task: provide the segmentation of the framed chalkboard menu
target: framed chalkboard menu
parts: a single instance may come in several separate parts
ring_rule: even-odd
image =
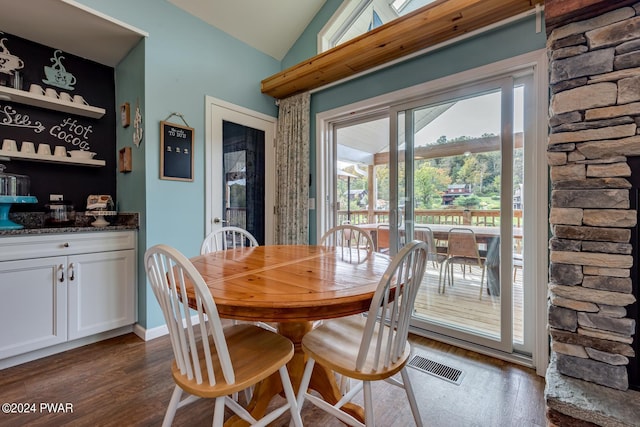
[[[175,124],[163,120],[160,124],[161,145],[160,160],[160,179],[184,181],[194,181],[194,176],[193,172],[194,164],[193,154],[194,134],[194,129],[189,127]]]

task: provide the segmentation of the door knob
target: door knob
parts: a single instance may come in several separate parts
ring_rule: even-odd
[[[213,222],[217,224],[220,223],[225,223],[228,221],[224,220],[220,219],[222,218],[216,217],[213,220]]]

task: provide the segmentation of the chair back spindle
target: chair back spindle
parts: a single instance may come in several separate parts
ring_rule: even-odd
[[[320,241],[320,245],[331,247],[335,247],[340,250],[342,259],[350,263],[361,263],[368,259],[374,251],[374,243],[369,233],[365,230],[353,225],[348,224],[344,224],[332,228],[323,234]]]
[[[217,380],[214,372],[212,352],[216,353],[222,369],[224,380],[230,384],[235,382],[233,367],[225,340],[219,315],[211,294],[201,276],[186,257],[171,247],[164,245],[157,245],[146,252],[145,263],[151,287],[162,309],[169,332],[176,363],[181,373],[191,379],[195,378],[198,385],[204,382],[203,369],[200,365],[199,356],[203,352],[205,360],[206,375],[210,386],[215,385]],[[193,288],[199,325],[193,325],[190,309],[187,304],[188,299],[187,288]]]
[[[387,367],[401,358],[405,350],[408,336],[410,317],[412,313],[415,300],[424,275],[427,259],[428,250],[426,242],[415,240],[404,246],[401,250],[393,259],[383,276],[372,300],[356,362],[356,370],[362,371],[369,352],[376,354],[373,369]],[[371,340],[375,335],[376,341],[372,343]]]
[[[254,236],[246,230],[239,227],[231,226],[226,226],[212,232],[207,235],[203,241],[200,252],[203,255],[207,253],[230,249],[240,247],[253,247],[258,246],[258,242]]]

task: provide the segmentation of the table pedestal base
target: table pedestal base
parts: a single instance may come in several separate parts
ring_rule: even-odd
[[[278,332],[292,341],[294,345],[294,356],[287,366],[292,384],[295,392],[297,394],[304,370],[306,359],[301,347],[301,341],[303,336],[313,328],[313,322],[287,322],[278,324]],[[248,411],[257,419],[261,418],[266,412],[268,406],[275,395],[284,395],[279,373],[277,372],[255,386],[252,399],[247,406]],[[310,381],[309,388],[318,392],[329,404],[335,404],[342,397],[333,372],[316,363]],[[344,405],[342,409],[364,423],[364,411],[362,407],[349,403]],[[225,427],[234,426],[232,427],[248,426],[246,422],[235,415],[225,423]]]

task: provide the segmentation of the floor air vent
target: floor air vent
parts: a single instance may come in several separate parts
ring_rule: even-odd
[[[464,377],[463,371],[442,364],[425,358],[421,356],[415,355],[408,364],[410,366],[416,369],[450,382],[459,385]]]

